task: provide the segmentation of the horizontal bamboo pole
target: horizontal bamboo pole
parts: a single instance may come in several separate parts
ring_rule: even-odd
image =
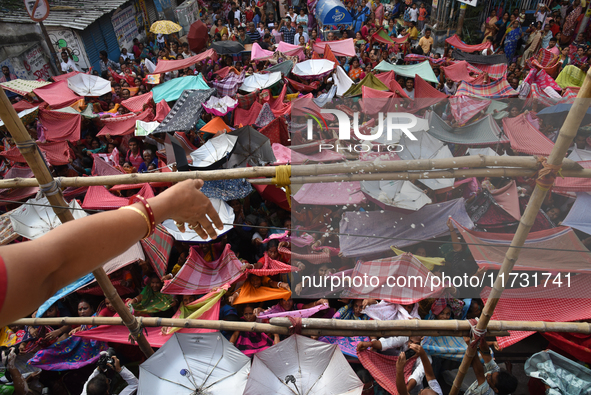
[[[466,321],[451,320],[439,321],[404,320],[394,321],[357,321],[326,319],[309,319],[302,319],[302,334],[309,336],[408,336],[412,335],[435,336],[468,336],[470,332],[470,324]],[[288,318],[272,318],[270,324],[241,322],[186,319],[174,319],[150,317],[137,317],[140,324],[146,327],[166,327],[197,328],[230,331],[248,331],[274,333],[288,336],[291,323]],[[496,336],[506,336],[508,330],[519,330],[545,332],[558,332],[591,333],[591,323],[568,323],[513,321],[491,321],[489,328],[489,335]],[[124,325],[120,317],[61,317],[59,318],[26,318],[15,321],[12,325],[27,325],[31,326],[48,325],[52,326],[71,325],[86,325],[90,326],[105,325]]]
[[[453,158],[364,162],[356,161],[330,164],[296,165],[292,166],[292,178],[299,177],[344,173],[363,173],[367,175],[383,172],[403,172],[415,170],[428,170],[470,167],[503,166],[535,170],[539,169],[539,162],[533,157],[480,156],[479,155]],[[179,182],[188,179],[194,179],[213,180],[270,177],[275,177],[275,167],[271,166],[204,171],[130,174],[107,176],[83,177],[64,177],[59,179],[62,187],[78,187],[108,185],[139,184],[149,182]],[[15,178],[11,179],[0,180],[0,188],[14,188],[35,187],[39,185],[34,178]],[[565,160],[563,170],[582,170],[581,166],[576,162],[569,160]]]
[[[478,168],[474,169],[462,169],[438,170],[419,172],[376,173],[350,174],[316,176],[294,177],[290,178],[292,184],[322,183],[337,182],[368,181],[397,180],[411,180],[430,179],[453,178],[478,177],[506,177],[510,178],[519,177],[533,177],[537,171],[533,170],[516,168]],[[591,178],[591,169],[585,169],[581,170],[564,170],[560,173],[565,177]],[[254,185],[266,185],[273,184],[271,178],[263,178],[261,179],[252,179],[248,181]]]
[[[407,320],[385,321],[372,320],[366,321],[338,320],[311,318],[304,318],[302,321],[302,326],[307,328],[330,329],[343,329],[368,330],[372,331],[385,329],[390,330],[406,329],[421,330],[460,331],[470,331],[470,325],[468,321],[462,320]],[[528,321],[490,321],[488,328],[491,331],[507,331],[511,330],[518,331],[555,332],[569,332],[576,333],[591,334],[591,323]],[[271,324],[287,327],[292,325],[288,318],[278,317],[270,320]]]

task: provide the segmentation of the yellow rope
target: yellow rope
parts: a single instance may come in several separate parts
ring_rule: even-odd
[[[290,187],[291,183],[290,176],[291,178],[291,165],[281,165],[276,167],[276,172],[275,177],[272,178],[271,182],[278,187],[285,187],[286,195],[289,206],[291,207],[291,191]]]

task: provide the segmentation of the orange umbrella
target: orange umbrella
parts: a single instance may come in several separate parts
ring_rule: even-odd
[[[214,118],[199,130],[202,132],[206,132],[208,133],[215,134],[225,129],[228,132],[232,131],[231,130],[229,126],[227,126],[221,117],[214,117]]]

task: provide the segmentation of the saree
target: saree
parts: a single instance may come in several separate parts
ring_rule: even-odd
[[[137,304],[132,304],[133,309],[137,313],[149,313],[147,314],[168,310],[172,305],[174,299],[172,295],[164,294],[160,292],[154,292],[149,285],[144,287],[144,288],[140,294],[142,297],[142,301]]]
[[[482,43],[486,42],[488,37],[494,36],[495,30],[496,29],[489,27],[493,25],[494,25],[498,22],[498,18],[495,16],[491,17],[493,18],[487,18],[484,36]]]
[[[291,291],[283,288],[272,288],[265,286],[261,286],[257,288],[253,287],[250,281],[246,281],[242,286],[238,297],[234,301],[233,305],[252,303],[280,299],[288,300],[291,296]],[[264,277],[262,283],[264,284],[268,281],[268,277]]]
[[[574,33],[574,31],[577,25],[578,19],[582,12],[582,7],[579,5],[570,12],[567,16],[564,23],[562,33],[564,37],[570,38]]]
[[[215,292],[211,292],[199,299],[187,305],[181,304],[178,310],[172,318],[175,319],[179,318],[182,319],[198,319],[206,312],[210,310],[224,295],[229,287],[230,286],[226,284],[216,291]],[[169,335],[183,328],[179,327],[172,328],[162,327],[162,334]]]
[[[505,39],[505,44],[504,46],[505,52],[508,62],[511,62],[515,54],[517,46],[517,42],[518,42],[521,36],[521,29],[512,29],[507,35]]]
[[[241,332],[235,344],[236,348],[249,357],[272,346],[274,340],[265,333],[249,332]]]
[[[34,366],[43,370],[59,371],[68,370],[73,370],[96,363],[100,356],[100,352],[108,349],[107,343],[99,341],[86,339],[75,336],[70,336],[64,340],[55,343],[49,347],[38,351],[29,361],[29,365]]]
[[[371,339],[366,336],[345,337],[341,336],[323,336],[318,338],[319,341],[331,344],[336,344],[344,354],[354,357],[357,357],[357,344],[362,341],[368,341]],[[341,307],[333,317],[333,319],[350,320],[370,320],[369,316],[363,314],[357,318],[354,314],[353,305],[353,300],[345,306]]]

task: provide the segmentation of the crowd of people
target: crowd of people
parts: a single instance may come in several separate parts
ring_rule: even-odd
[[[27,131],[40,145],[55,177],[68,177],[181,171],[181,160],[169,160],[171,137],[186,149],[188,160],[211,140],[252,126],[272,143],[276,161],[265,161],[254,155],[248,166],[382,159],[381,154],[344,150],[330,155],[317,152],[319,143],[336,143],[338,127],[336,119],[314,133],[313,149],[293,111],[299,98],[312,99],[318,108],[333,100],[348,114],[369,108],[363,101],[388,98],[431,125],[444,125],[430,135],[424,130],[414,157],[388,153],[388,160],[433,158],[482,154],[492,156],[549,155],[566,113],[544,111],[560,104],[571,104],[591,64],[591,30],[581,24],[585,12],[580,0],[553,1],[538,6],[534,13],[495,5],[482,25],[482,41],[473,45],[447,39],[436,46],[434,10],[429,2],[369,0],[346,1],[344,5],[353,18],[351,26],[317,26],[314,1],[251,1],[241,3],[230,1],[202,4],[201,17],[210,34],[202,52],[219,42],[233,41],[243,45],[243,52],[198,58],[193,64],[157,73],[172,64],[198,56],[184,36],[159,34],[136,40],[115,60],[100,52],[100,68],[91,73],[111,82],[111,92],[65,104],[81,115],[79,139],[53,151],[58,126],[42,117],[27,118]],[[358,267],[390,260],[398,266],[405,262],[426,276],[442,276],[444,272],[481,279],[496,275],[499,266],[484,264],[469,244],[486,232],[496,235],[514,233],[536,183],[535,177],[497,177],[458,178],[442,186],[420,180],[404,181],[428,204],[400,214],[401,225],[411,233],[398,233],[391,208],[397,208],[395,197],[371,196],[357,181],[334,191],[325,184],[308,184],[288,199],[280,188],[274,195],[264,188],[253,189],[247,182],[222,186],[234,219],[233,228],[214,240],[197,244],[173,235],[161,268],[151,254],[109,274],[126,306],[137,316],[188,318],[216,297],[219,314],[211,319],[265,323],[273,316],[313,317],[343,320],[474,320],[481,315],[486,298],[482,284],[476,296],[462,297],[460,287],[449,286],[409,304],[399,297],[354,297],[346,286],[337,291],[306,287],[305,276],[320,279],[358,272]],[[4,373],[1,393],[40,393],[45,386],[51,394],[102,394],[106,384],[96,380],[95,362],[108,347],[114,347],[118,358],[112,367],[129,383],[128,393],[136,384],[129,369],[145,359],[135,345],[93,335],[91,326],[10,326],[0,332]],[[470,340],[449,336],[346,337],[320,336],[317,340],[337,344],[364,385],[362,394],[447,394]],[[553,235],[566,228],[573,236],[562,248],[569,250],[591,246],[590,229],[571,217],[584,215],[585,180],[579,189],[565,182],[546,196],[531,232]],[[506,346],[518,353],[525,336],[482,340],[464,394],[517,394],[518,380],[512,373],[511,358],[502,356]],[[166,133],[138,133],[135,121],[169,122],[182,107],[181,92],[171,100],[156,101],[158,86],[197,76],[204,85],[185,88],[212,92],[199,105],[215,95],[233,104],[220,115],[200,108],[190,128]],[[28,317],[114,317],[116,310],[95,283],[80,283]],[[230,330],[222,334],[249,358],[283,340],[282,335]],[[4,178],[32,177],[9,134],[4,130],[1,172]],[[553,349],[582,365],[591,361],[577,345],[589,340],[537,336],[537,350]],[[355,218],[374,214],[395,229],[386,253],[367,241],[377,224],[360,222]],[[591,158],[591,120],[583,121],[567,157],[583,163]],[[172,185],[163,182],[111,189],[100,197],[128,198],[149,189],[156,197]],[[335,62],[332,71],[307,78],[293,73],[293,66],[314,58]],[[242,84],[252,76],[266,78],[284,62],[293,62],[278,82],[257,90],[244,90]],[[42,114],[59,110],[33,93],[11,99],[17,112],[38,106]],[[8,213],[38,191],[2,191],[0,197]],[[61,69],[65,76],[79,72],[70,50],[61,51]],[[66,199],[89,200],[89,188],[64,189]],[[528,383],[531,395],[553,390],[548,383],[534,378]],[[361,130],[375,127],[376,110],[360,115]],[[552,309],[531,315],[531,320],[552,320],[560,315]],[[220,283],[190,289],[191,276]],[[16,79],[7,66],[2,68],[1,83]],[[508,304],[497,318],[508,317],[517,306]],[[528,268],[535,273],[553,267],[551,262]],[[117,129],[118,120],[134,119],[133,126]],[[439,209],[460,203],[453,216]],[[569,316],[581,321],[591,318],[585,311]],[[429,206],[433,209],[420,225],[416,220]],[[457,139],[451,138],[453,129],[470,132]],[[352,242],[343,233],[357,234],[362,241]],[[148,341],[171,332],[151,332]],[[496,141],[476,136],[476,128],[481,136],[494,134]],[[279,156],[290,152],[291,158],[281,163]],[[258,50],[277,54],[254,57]],[[427,63],[429,72],[412,68]],[[224,161],[212,160],[213,168],[220,168]],[[444,230],[419,232],[442,225]],[[21,235],[12,242],[25,242]]]

